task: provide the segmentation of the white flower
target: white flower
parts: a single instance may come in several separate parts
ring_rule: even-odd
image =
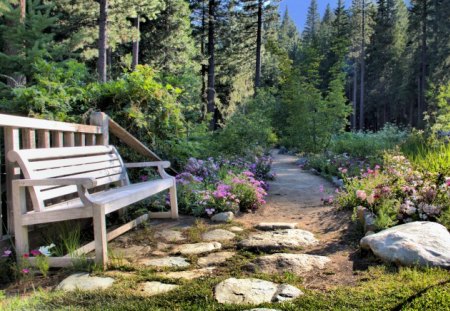
[[[56,244],[52,243],[48,246],[42,246],[39,248],[39,252],[43,255],[48,257],[52,255],[51,254],[50,249],[55,247],[55,245]]]

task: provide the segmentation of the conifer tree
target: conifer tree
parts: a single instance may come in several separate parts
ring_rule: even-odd
[[[318,9],[317,0],[311,0],[310,5],[308,9],[306,22],[305,27],[303,33],[303,37],[304,41],[308,44],[313,44],[317,43],[316,41],[320,26],[320,15]]]

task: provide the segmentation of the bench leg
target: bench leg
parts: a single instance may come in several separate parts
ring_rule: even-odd
[[[178,205],[177,200],[176,183],[174,179],[174,186],[171,187],[169,191],[170,196],[171,212],[171,218],[173,219],[177,219],[178,217]]]
[[[22,225],[22,221],[21,217],[26,211],[26,190],[24,187],[20,187],[16,185],[13,185],[12,190],[12,201],[13,209],[14,225],[15,245],[15,249],[18,263],[23,257],[23,255],[29,252],[28,231],[28,227]]]
[[[97,264],[102,266],[103,269],[105,269],[107,264],[108,259],[107,252],[107,242],[106,223],[104,207],[93,207],[93,224],[94,228],[95,248],[95,260]]]

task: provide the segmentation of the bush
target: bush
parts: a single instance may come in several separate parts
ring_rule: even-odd
[[[449,228],[450,180],[446,180],[442,175],[429,172],[422,172],[414,169],[410,162],[402,155],[385,154],[383,169],[377,167],[373,169],[367,169],[361,176],[352,178],[345,178],[345,191],[338,194],[337,201],[342,207],[356,209],[357,206],[363,206],[371,210],[377,217],[377,225],[379,229],[390,227],[400,222],[407,222],[419,220],[438,221]]]

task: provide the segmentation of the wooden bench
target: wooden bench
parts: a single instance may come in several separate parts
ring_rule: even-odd
[[[95,245],[95,261],[104,267],[107,262],[107,236],[105,215],[117,211],[169,188],[171,211],[163,214],[171,218],[177,218],[178,214],[175,178],[166,173],[164,169],[170,166],[169,162],[162,161],[124,164],[122,159],[114,146],[85,146],[83,147],[44,148],[10,151],[7,156],[10,161],[18,163],[23,175],[23,179],[14,180],[12,188],[16,250],[19,259],[29,251],[28,236],[28,226],[39,224],[86,218],[93,218]],[[156,166],[162,179],[130,184],[126,168],[143,168]],[[28,191],[32,205],[32,211],[27,210],[26,188]]]

